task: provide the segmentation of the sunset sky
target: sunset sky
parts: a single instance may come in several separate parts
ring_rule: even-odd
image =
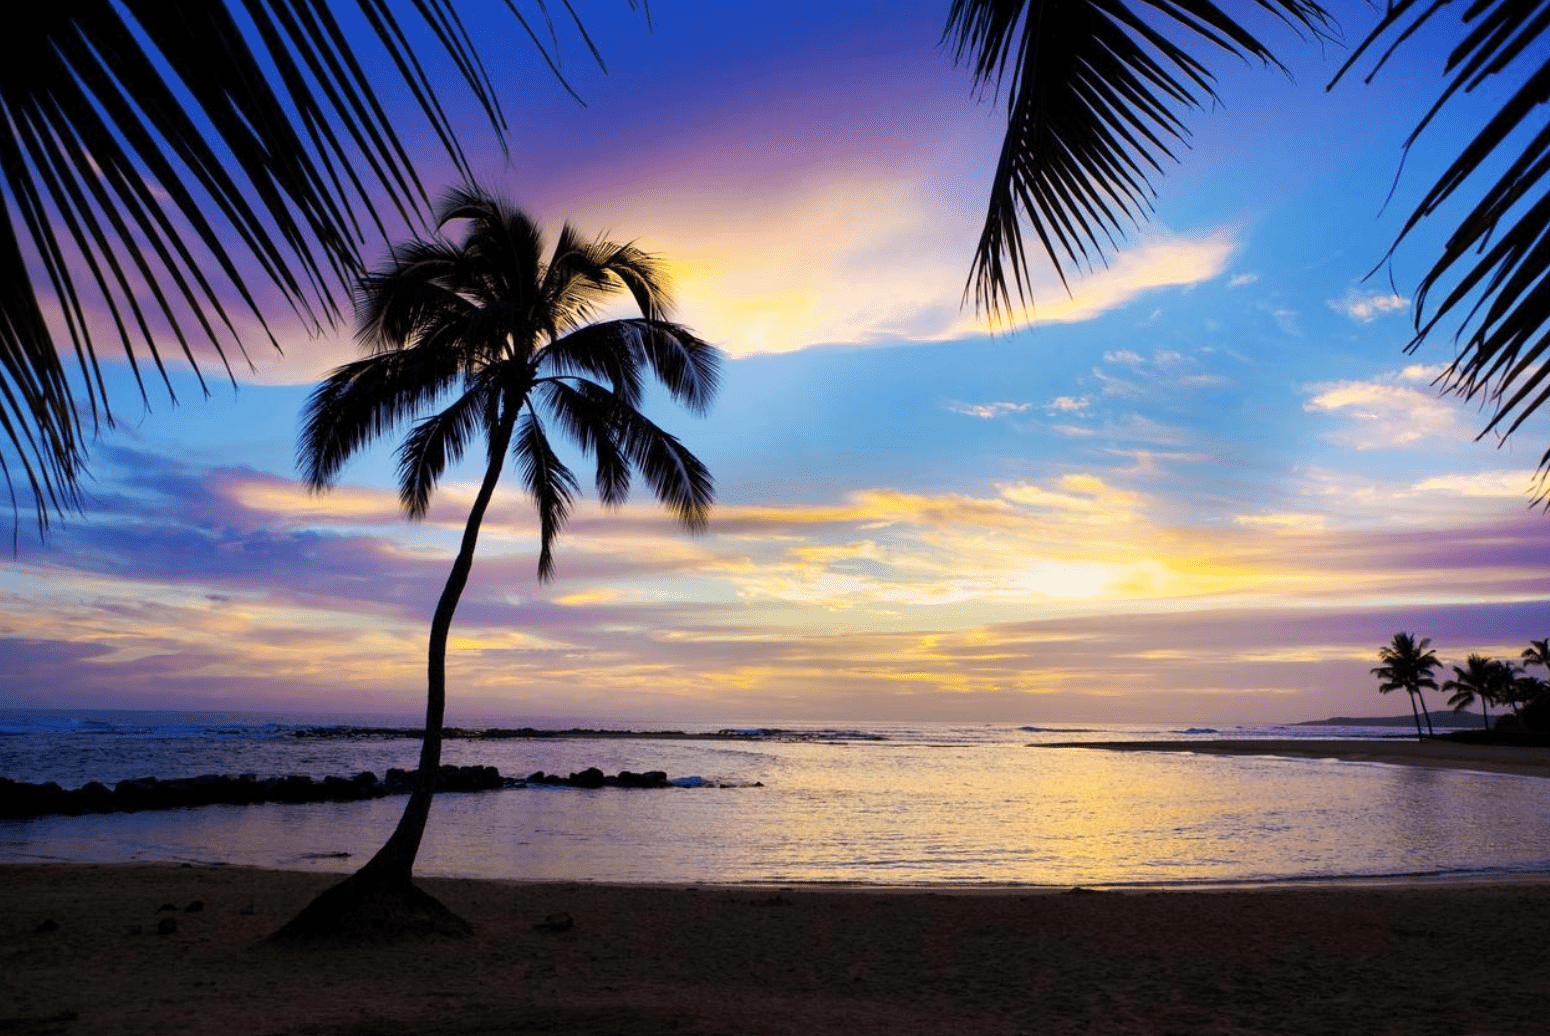
[[[588,13],[608,74],[569,38],[563,66],[585,107],[566,94],[499,11],[477,25],[511,123],[509,159],[449,81],[479,178],[558,229],[563,221],[637,243],[671,261],[683,321],[728,353],[723,389],[708,419],[660,406],[651,412],[712,467],[719,500],[707,535],[687,537],[642,491],[619,513],[584,504],[559,542],[557,580],[537,585],[533,509],[513,483],[495,502],[451,642],[450,717],[671,722],[914,720],[1229,724],[1408,712],[1403,697],[1380,698],[1368,669],[1396,629],[1427,635],[1450,665],[1474,650],[1514,659],[1531,638],[1550,637],[1550,517],[1529,505],[1535,462],[1550,440],[1550,421],[1534,419],[1508,444],[1474,439],[1485,422],[1477,406],[1439,397],[1430,383],[1452,355],[1445,335],[1407,356],[1411,293],[1446,228],[1427,226],[1382,266],[1394,233],[1488,95],[1444,119],[1401,164],[1401,144],[1439,84],[1439,48],[1418,45],[1366,86],[1357,78],[1325,91],[1345,52],[1263,27],[1293,75],[1222,61],[1224,107],[1193,116],[1194,146],[1162,180],[1154,219],[1068,295],[1049,274],[1029,325],[991,334],[962,298],[1001,130],[1000,112],[939,42],[948,4],[860,0],[767,4],[653,0],[651,25],[619,3]],[[453,472],[423,524],[402,519],[391,479],[393,441],[360,458],[333,493],[313,497],[298,481],[294,452],[300,404],[319,375],[356,354],[349,329],[319,339],[280,321],[283,358],[255,337],[237,389],[215,377],[208,400],[180,373],[176,407],[155,391],[144,415],[123,365],[113,370],[121,422],[94,445],[88,507],[41,542],[26,537],[0,577],[0,706],[413,712],[423,695],[425,631],[471,498],[475,468]],[[449,185],[453,172],[412,122],[404,127],[431,185]],[[1337,8],[1348,40],[1361,37],[1375,13],[1357,3]]]

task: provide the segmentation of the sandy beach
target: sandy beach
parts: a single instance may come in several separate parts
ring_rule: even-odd
[[[1540,957],[1550,938],[1550,883],[1336,887],[1188,892],[1001,891],[992,893],[566,885],[427,879],[423,885],[477,925],[471,941],[361,948],[282,950],[259,941],[333,879],[317,874],[164,865],[0,867],[0,1032],[30,1034],[338,1034],[621,1034],[625,1036],[807,1034],[1079,1033],[1514,1034],[1550,1032]],[[574,920],[565,932],[533,927],[559,912]]]
[[[1061,742],[1032,746],[1039,748],[1079,748],[1129,752],[1182,752],[1217,755],[1249,755],[1357,761],[1545,777],[1550,777],[1550,748],[1478,745],[1439,740],[1430,740],[1248,739],[1242,740],[1116,741]]]

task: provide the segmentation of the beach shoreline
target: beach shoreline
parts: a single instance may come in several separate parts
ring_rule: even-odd
[[[424,878],[420,884],[476,925],[471,940],[285,951],[260,942],[338,876],[229,867],[49,864],[0,866],[0,1024],[6,1032],[79,1034],[210,1033],[232,1036],[360,1036],[390,1031],[463,1036],[548,1032],[637,1036],[801,1033],[1157,1033],[1550,1032],[1539,992],[1505,961],[1527,960],[1550,939],[1550,881],[1173,891],[969,890],[614,885]],[[559,914],[574,922],[562,932],[542,923]]]
[[[1030,744],[1037,749],[1086,749],[1121,752],[1159,752],[1233,756],[1261,756],[1308,759],[1319,759],[1462,770],[1523,776],[1550,777],[1550,748],[1471,744],[1440,739],[1414,740],[1391,739],[1373,740],[1341,739],[1203,739],[1162,741],[1080,741]]]

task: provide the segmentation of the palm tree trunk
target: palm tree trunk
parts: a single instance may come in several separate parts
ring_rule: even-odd
[[[504,414],[491,435],[488,467],[465,525],[461,544],[433,615],[428,646],[426,719],[415,785],[397,826],[383,847],[355,874],[321,894],[295,918],[270,937],[286,943],[343,937],[390,940],[404,934],[423,933],[462,935],[472,931],[466,922],[412,883],[412,872],[430,811],[440,765],[445,704],[445,658],[452,620],[470,573],[482,521],[502,471],[517,414]]]
[[[428,643],[426,721],[415,784],[406,808],[393,834],[361,872],[382,871],[407,878],[411,874],[426,825],[440,765],[445,704],[445,669],[446,649],[453,617],[470,574],[480,528],[502,471],[514,421],[505,418],[492,435],[489,465],[467,520],[460,547],[434,613]]]
[[[1435,735],[1430,717],[1429,709],[1425,705],[1420,689],[1416,689],[1415,696],[1420,702],[1421,706],[1421,712],[1425,719],[1427,736],[1434,737]]]
[[[1419,693],[1415,691],[1410,691],[1408,696],[1410,700],[1417,732],[1418,740],[1424,740],[1424,736],[1421,724],[1420,712],[1417,707],[1416,699]]]

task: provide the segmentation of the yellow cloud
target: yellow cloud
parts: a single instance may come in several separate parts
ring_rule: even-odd
[[[1256,515],[1237,514],[1232,517],[1236,525],[1270,529],[1304,530],[1325,528],[1327,516],[1320,514],[1287,512]]]

